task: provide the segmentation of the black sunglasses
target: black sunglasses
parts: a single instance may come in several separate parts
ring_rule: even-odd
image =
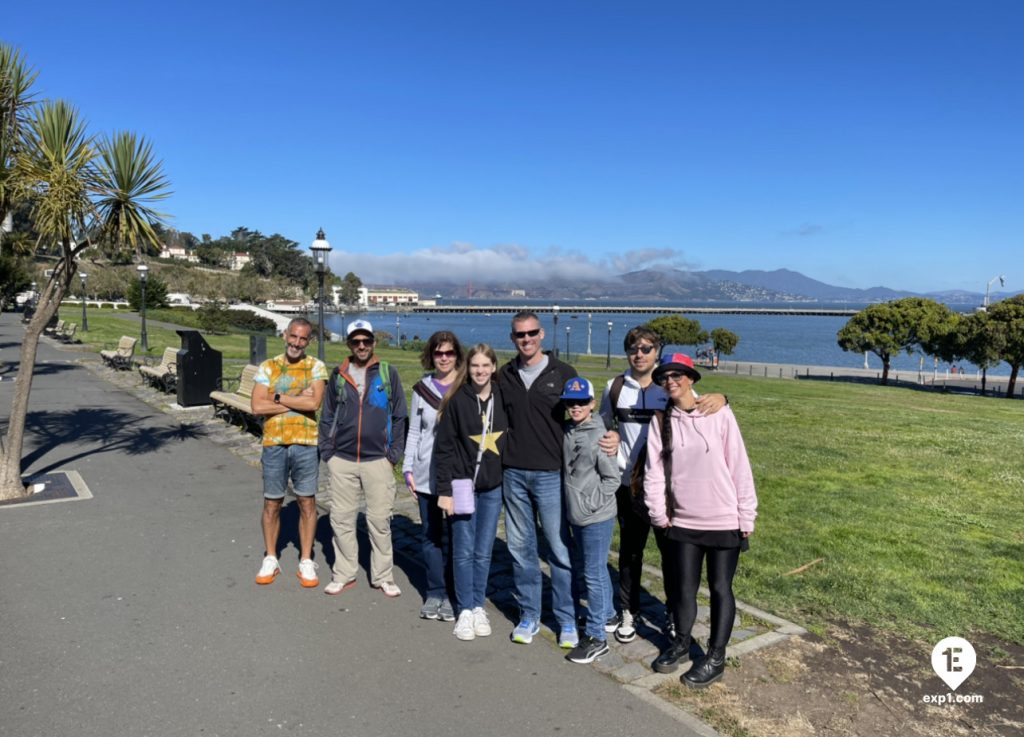
[[[356,346],[370,346],[374,344],[375,340],[374,338],[353,338],[348,341],[349,345]]]
[[[679,372],[666,372],[657,379],[656,383],[663,386],[670,381],[679,382],[686,374]]]
[[[584,406],[589,405],[592,400],[590,399],[565,399],[563,401],[567,407],[571,407]]]
[[[438,358],[445,357],[456,357],[456,350],[433,350],[433,356]]]
[[[521,331],[513,331],[512,336],[516,339],[523,339],[527,337],[534,337],[538,336],[542,329],[538,328],[533,330]]]
[[[641,353],[644,355],[648,355],[655,350],[655,346],[647,345],[643,345],[641,346],[634,346],[627,349],[626,353],[631,356]]]

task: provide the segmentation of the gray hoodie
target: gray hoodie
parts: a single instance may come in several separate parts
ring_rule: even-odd
[[[621,474],[616,457],[608,455],[599,449],[598,442],[607,430],[599,415],[594,414],[586,421],[577,425],[566,423],[563,440],[563,486],[569,523],[582,527],[616,517],[616,492],[619,486]]]

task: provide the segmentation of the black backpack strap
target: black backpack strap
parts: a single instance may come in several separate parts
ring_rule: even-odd
[[[418,395],[429,405],[434,409],[438,410],[441,402],[441,398],[431,391],[425,383],[426,379],[421,379],[414,384],[413,391]]]

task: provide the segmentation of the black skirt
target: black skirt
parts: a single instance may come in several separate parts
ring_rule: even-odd
[[[727,550],[738,548],[741,552],[749,550],[749,539],[743,537],[740,530],[696,530],[672,526],[667,529],[666,535],[669,539],[679,542],[683,542],[706,548]]]

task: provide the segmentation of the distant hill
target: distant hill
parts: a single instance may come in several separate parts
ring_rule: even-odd
[[[526,283],[474,283],[471,295],[468,286],[436,281],[404,283],[424,295],[439,293],[452,298],[509,299],[514,289],[524,289],[529,299],[578,300],[620,300],[637,299],[673,301],[786,302],[808,301],[854,303],[872,303],[912,296],[924,296],[952,305],[981,305],[983,294],[956,290],[922,294],[880,286],[864,289],[833,286],[788,269],[731,271],[727,270],[690,271],[666,268],[634,271],[602,280],[562,279],[552,278]],[[1013,295],[1009,292],[990,295],[993,302]]]

